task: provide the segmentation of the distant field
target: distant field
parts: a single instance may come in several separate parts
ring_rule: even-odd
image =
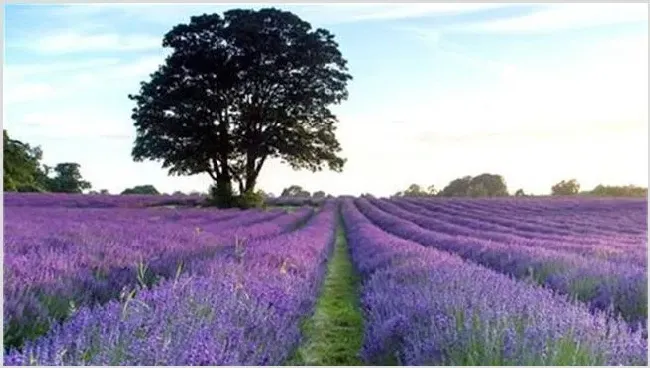
[[[194,208],[201,197],[76,195],[4,193],[4,364],[127,365],[280,365],[284,364],[453,365],[647,365],[647,204],[646,200],[597,198],[401,199],[348,198],[313,201],[278,199],[269,201],[267,210]]]

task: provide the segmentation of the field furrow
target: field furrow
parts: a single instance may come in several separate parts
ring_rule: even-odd
[[[454,236],[427,230],[411,222],[390,214],[375,207],[365,199],[360,199],[355,202],[361,212],[377,225],[390,233],[421,244],[457,254],[466,259],[520,279],[529,279],[564,294],[574,297],[587,303],[594,309],[609,310],[634,324],[638,323],[647,324],[647,272],[645,268],[611,262],[543,248],[527,247],[482,240],[463,236]]]
[[[646,340],[638,333],[630,333],[625,322],[608,318],[601,312],[592,314],[584,305],[570,302],[567,298],[540,287],[514,280],[502,274],[464,261],[459,257],[388,234],[370,222],[350,200],[343,203],[343,212],[354,262],[361,274],[363,287],[361,296],[366,324],[362,354],[367,364],[432,365],[616,365],[645,365],[647,361]]]
[[[107,222],[101,218],[93,221],[90,211],[84,222],[78,222],[63,215],[53,217],[52,222],[43,222],[38,226],[31,224],[27,218],[7,216],[9,225],[5,230],[4,290],[4,346],[19,346],[24,339],[31,339],[46,332],[51,323],[49,319],[62,320],[68,316],[72,307],[102,303],[117,298],[122,290],[137,283],[151,284],[174,275],[178,267],[189,261],[228,253],[237,241],[272,237],[293,229],[311,216],[313,211],[306,208],[292,213],[244,211],[236,217],[214,222],[208,217],[198,226],[177,221],[163,221],[157,213],[140,213],[141,220]],[[18,232],[10,225],[15,219],[21,227],[33,225],[33,232]],[[120,211],[112,215],[120,218]]]
[[[45,336],[27,344],[20,350],[13,350],[5,356],[5,364],[130,365],[277,365],[282,363],[296,347],[300,338],[300,322],[313,307],[325,272],[326,260],[334,239],[336,209],[334,204],[327,205],[304,226],[295,231],[268,239],[252,240],[239,245],[226,257],[204,258],[193,263],[186,274],[147,289],[142,289],[119,301],[114,300],[101,307],[93,308],[83,307],[64,323],[56,326]]]
[[[643,267],[647,265],[647,248],[640,246],[618,246],[614,243],[604,242],[604,244],[581,244],[574,240],[580,236],[564,237],[560,240],[549,240],[530,238],[488,229],[482,229],[478,230],[469,226],[465,226],[438,219],[436,215],[411,207],[411,211],[401,208],[392,202],[381,200],[370,200],[373,205],[390,214],[412,222],[425,229],[452,236],[462,236],[487,241],[493,241],[505,244],[511,244],[515,246],[525,246],[541,248],[578,254],[584,256],[597,258],[619,263],[631,264]]]

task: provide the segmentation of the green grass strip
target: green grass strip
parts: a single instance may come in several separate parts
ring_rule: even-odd
[[[327,275],[314,313],[303,325],[303,342],[294,355],[286,364],[291,365],[363,365],[358,356],[361,347],[363,336],[363,318],[359,307],[358,290],[358,279],[350,259],[345,233],[341,219],[339,218],[333,255],[328,265]]]

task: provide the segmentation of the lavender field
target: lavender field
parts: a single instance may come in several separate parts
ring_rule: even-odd
[[[538,198],[468,199],[422,198],[337,198],[301,206],[250,210],[197,208],[198,198],[173,198],[158,196],[120,196],[4,193],[4,365],[289,365],[316,362],[340,365],[352,362],[374,365],[647,365],[647,203],[644,199]],[[337,278],[348,285],[361,320],[359,324],[327,316],[327,310],[341,310],[330,283]],[[352,360],[327,359],[325,350],[315,348],[330,331],[344,341]],[[351,265],[354,274],[339,276],[341,257]]]

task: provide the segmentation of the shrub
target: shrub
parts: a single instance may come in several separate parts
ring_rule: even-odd
[[[265,199],[263,192],[258,190],[257,192],[245,192],[241,195],[236,197],[235,201],[237,206],[243,209],[256,208],[266,208]]]

